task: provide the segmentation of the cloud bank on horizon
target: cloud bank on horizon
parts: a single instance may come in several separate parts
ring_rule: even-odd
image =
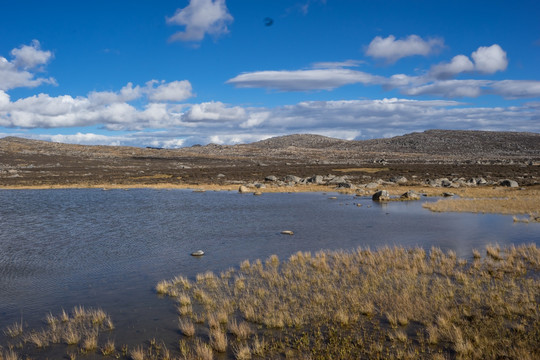
[[[533,41],[515,46],[502,30],[500,42],[492,36],[470,35],[462,45],[452,33],[412,33],[407,22],[400,26],[383,24],[392,31],[380,36],[379,22],[372,23],[371,36],[365,34],[367,24],[353,28],[360,18],[384,17],[383,10],[365,8],[358,4],[328,1],[298,1],[293,8],[286,2],[268,0],[246,6],[220,0],[191,0],[175,10],[172,0],[163,4],[171,12],[148,14],[146,8],[129,15],[150,18],[153,25],[161,15],[162,31],[140,25],[139,38],[121,34],[113,44],[120,47],[113,52],[103,50],[105,32],[86,44],[99,54],[102,67],[119,60],[119,65],[113,72],[96,71],[100,62],[79,56],[85,50],[79,47],[72,48],[69,38],[54,39],[55,26],[70,26],[51,22],[41,38],[31,38],[6,50],[7,39],[0,41],[0,136],[11,135],[71,143],[174,147],[208,143],[229,144],[255,141],[274,136],[296,133],[313,133],[347,139],[362,139],[391,136],[434,128],[540,132],[540,83],[538,69],[540,46]],[[361,34],[362,42],[343,45],[341,37]],[[68,77],[77,71],[88,72],[81,83]],[[0,19],[24,13],[14,5]],[[276,19],[271,28],[261,21],[270,14]],[[142,71],[130,72],[130,65],[140,63]],[[145,37],[149,37],[148,50],[139,48]],[[537,25],[533,36],[540,39],[540,29]],[[261,23],[251,19],[259,15]],[[418,2],[427,7],[430,2]],[[492,26],[499,24],[494,17]],[[55,44],[49,48],[41,44]]]

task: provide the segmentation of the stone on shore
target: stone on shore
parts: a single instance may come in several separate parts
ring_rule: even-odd
[[[516,181],[508,179],[504,179],[499,182],[500,187],[501,186],[509,187],[514,188],[520,187]]]
[[[408,200],[418,200],[420,199],[420,195],[417,193],[411,190],[404,193],[401,195],[401,199]]]
[[[380,190],[373,194],[372,199],[374,201],[386,201],[390,199],[390,195],[389,195],[388,191],[384,190]]]
[[[252,192],[249,188],[243,185],[242,184],[239,188],[239,193],[247,193]]]

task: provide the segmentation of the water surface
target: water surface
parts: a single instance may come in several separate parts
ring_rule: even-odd
[[[30,327],[42,327],[45,314],[50,311],[54,314],[79,304],[89,307],[101,307],[110,314],[116,325],[115,338],[117,343],[141,343],[153,337],[168,338],[174,343],[178,337],[176,313],[172,302],[157,296],[153,288],[158,281],[182,274],[193,279],[197,273],[209,270],[217,272],[236,266],[244,259],[265,259],[273,253],[283,259],[300,250],[315,252],[322,249],[354,249],[360,246],[374,249],[387,245],[420,246],[428,250],[433,246],[454,250],[461,257],[471,258],[472,248],[482,249],[489,243],[507,244],[538,243],[540,238],[540,224],[514,224],[511,216],[452,213],[433,213],[421,207],[422,201],[435,201],[425,198],[421,201],[378,204],[367,198],[358,198],[351,195],[313,193],[269,194],[258,196],[233,192],[215,192],[195,193],[188,190],[124,190],[71,189],[67,190],[0,190],[0,329],[22,318]],[[190,256],[191,251],[203,249],[207,254],[200,258]],[[295,236],[280,235],[280,230],[294,230]]]

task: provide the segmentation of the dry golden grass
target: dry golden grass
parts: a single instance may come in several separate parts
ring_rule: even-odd
[[[248,359],[255,355],[265,358],[396,358],[423,359],[440,358],[441,354],[449,358],[506,358],[513,359],[540,357],[540,310],[537,303],[540,298],[540,250],[534,245],[514,247],[488,246],[483,257],[477,250],[470,260],[460,259],[451,251],[445,253],[436,247],[427,252],[422,249],[384,248],[374,251],[360,248],[353,252],[326,251],[313,254],[300,251],[281,263],[275,254],[265,261],[244,261],[237,270],[229,270],[216,277],[207,273],[198,275],[195,283],[171,285],[169,291],[191,299],[193,312],[184,316],[186,321],[206,319],[200,325],[206,324],[210,342],[206,348],[222,351],[216,344],[217,335],[230,344],[237,359]],[[201,339],[187,340],[182,343],[183,353],[195,356],[204,351]],[[229,340],[225,335],[218,319],[218,313],[228,315]]]
[[[483,191],[472,192],[470,191],[463,191],[461,196],[465,196],[465,198],[455,199],[442,199],[434,203],[427,203],[423,204],[424,207],[433,211],[442,212],[450,211],[455,212],[490,213],[510,214],[514,215],[523,214],[529,215],[531,221],[538,221],[537,218],[540,217],[540,191],[536,190],[525,190],[503,191],[499,188],[498,192],[494,190],[489,193],[491,198],[486,198],[487,194]]]
[[[113,329],[113,325],[109,316],[102,309],[86,309],[81,306],[76,306],[69,315],[64,309],[58,316],[48,313],[45,318],[47,325],[44,329],[23,331],[22,327],[15,327],[14,325],[9,328],[11,332],[18,331],[23,343],[30,344],[38,348],[43,348],[53,344],[59,344],[63,342],[67,345],[75,345],[80,344],[80,351],[84,353],[92,352],[96,350],[98,346],[98,335],[100,330],[105,331]]]

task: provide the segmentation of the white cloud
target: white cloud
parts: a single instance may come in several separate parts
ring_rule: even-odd
[[[143,111],[121,107],[106,107],[120,117],[131,112],[131,118],[121,123],[106,123],[110,125],[118,125],[118,130],[134,129],[139,131],[121,135],[110,132],[98,134],[80,132],[73,135],[33,135],[37,138],[76,143],[172,147],[210,143],[227,144],[251,142],[278,135],[297,133],[311,133],[348,139],[377,138],[434,128],[451,129],[503,130],[540,132],[539,105],[533,102],[522,106],[498,107],[475,107],[454,101],[442,100],[418,100],[391,98],[388,99],[370,100],[307,101],[271,108],[244,108],[228,106],[222,103],[212,103],[194,104],[189,106],[196,109],[191,115],[202,109],[201,121],[186,122],[181,114],[171,112],[171,108],[163,104],[150,103]],[[209,114],[214,114],[213,121],[207,121]],[[88,117],[82,108],[79,115]],[[22,133],[26,138],[31,130]],[[160,128],[164,129],[159,131],[151,130]],[[109,121],[114,116],[109,114]]]
[[[408,38],[396,40],[395,36],[391,35],[385,38],[378,36],[373,39],[366,50],[366,55],[376,58],[382,58],[392,63],[404,57],[419,55],[426,56],[434,53],[444,46],[444,40],[437,38],[432,38],[427,40],[427,41],[416,35],[409,35]]]
[[[489,86],[491,82],[484,80],[442,80],[420,85],[408,87],[403,87],[399,90],[404,94],[412,96],[429,95],[439,96],[447,98],[476,97],[480,96],[485,91],[484,88]]]
[[[313,64],[311,68],[318,69],[331,69],[336,68],[353,67],[357,67],[365,62],[358,60],[344,60],[346,61],[338,62],[318,62]]]
[[[178,41],[199,42],[208,34],[214,36],[218,36],[222,34],[228,33],[227,25],[232,23],[233,19],[227,8],[224,0],[190,0],[189,5],[182,9],[178,9],[173,17],[167,18],[167,23],[176,25],[185,26],[185,30],[175,33],[170,37],[170,41]]]
[[[451,63],[443,63],[433,66],[430,71],[430,75],[436,78],[441,79],[446,79],[451,78],[458,74],[465,72],[469,72],[473,71],[475,67],[471,60],[467,56],[463,55],[458,55],[451,59]]]
[[[129,102],[137,99],[141,97],[143,93],[142,89],[138,86],[133,87],[133,84],[130,82],[125,86],[118,92],[109,92],[105,91],[99,92],[93,92],[89,93],[88,97],[89,101],[96,105],[105,105],[122,102]]]
[[[498,71],[503,71],[507,68],[508,62],[506,55],[506,53],[497,43],[489,47],[479,47],[471,56],[475,63],[475,70],[479,72],[489,74],[494,73]]]
[[[491,86],[491,92],[504,97],[512,99],[519,98],[525,98],[540,97],[540,81],[528,80],[503,80],[494,82]]]
[[[191,84],[187,81],[174,81],[170,83],[150,81],[146,87],[134,86],[130,82],[119,91],[90,92],[87,97],[74,97],[67,95],[52,97],[47,94],[41,94],[19,99],[12,102],[8,94],[0,89],[0,126],[27,128],[46,128],[103,125],[106,129],[117,130],[155,128],[160,128],[176,126],[182,123],[182,109],[187,105],[170,104],[171,100],[176,102],[187,97],[191,96]],[[143,98],[146,103],[141,110],[128,103]],[[154,88],[155,83],[161,84]],[[159,100],[164,102],[154,102]]]
[[[25,69],[29,69],[37,67],[39,65],[43,65],[47,63],[52,57],[52,51],[43,51],[40,49],[40,45],[39,41],[34,39],[30,45],[23,45],[20,47],[12,50],[11,53],[14,58],[13,63],[16,67],[19,67]]]
[[[287,71],[261,71],[241,74],[225,82],[243,88],[266,88],[284,91],[330,90],[342,86],[355,83],[372,84],[382,83],[383,78],[363,72],[347,69],[335,68],[337,69],[322,69]]]
[[[0,90],[8,90],[20,87],[36,87],[42,84],[49,84],[56,85],[55,79],[51,77],[47,78],[36,78],[34,73],[17,67],[14,63],[9,61],[0,55]]]
[[[227,107],[227,105],[221,102],[216,102],[212,101],[199,104],[195,104],[184,114],[183,121],[190,122],[224,122],[231,121],[236,122],[246,118],[246,112],[244,108],[236,106],[234,107]]]
[[[508,62],[505,52],[499,45],[495,44],[489,47],[479,47],[476,51],[471,54],[473,61],[471,61],[466,55],[458,55],[453,58],[450,63],[442,63],[434,66],[433,65],[428,74],[432,77],[439,79],[449,79],[461,73],[475,71],[480,73],[489,74],[499,71],[503,71],[507,68]]]
[[[117,146],[121,145],[127,141],[129,141],[129,137],[121,136],[116,136],[103,135],[91,133],[83,133],[79,132],[75,134],[62,134],[48,135],[41,137],[47,140],[55,142],[76,144],[85,145],[97,145],[95,144]]]
[[[163,80],[156,88],[153,88],[153,85],[158,82],[154,80],[147,83],[148,91],[148,97],[150,101],[157,102],[180,102],[189,98],[193,96],[191,83],[187,80],[179,81],[173,81],[169,83],[165,83]]]

